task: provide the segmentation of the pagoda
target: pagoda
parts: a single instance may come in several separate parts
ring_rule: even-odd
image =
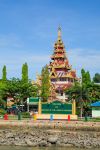
[[[61,29],[59,26],[58,31],[58,36],[57,40],[54,45],[54,49],[53,53],[51,57],[51,60],[48,66],[50,73],[50,78],[52,85],[54,91],[55,89],[56,97],[57,99],[63,101],[67,101],[67,96],[66,96],[64,91],[72,86],[77,79],[76,75],[76,71],[72,69],[71,65],[69,65],[69,63],[66,53],[65,47],[61,37]]]

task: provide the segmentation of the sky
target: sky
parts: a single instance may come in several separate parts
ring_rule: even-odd
[[[35,81],[36,74],[41,72],[42,67],[46,64],[49,64],[50,58],[53,52],[53,48],[54,44],[57,39],[57,31],[60,24],[62,31],[62,39],[64,43],[69,61],[75,71],[76,69],[77,76],[80,77],[81,75],[81,69],[83,68],[87,71],[89,71],[92,78],[96,72],[100,73],[100,0],[0,0],[0,78],[2,78],[2,69],[5,64],[7,68],[7,77],[10,78],[14,77],[21,78],[21,70],[23,63],[27,62],[29,69],[29,78]]]

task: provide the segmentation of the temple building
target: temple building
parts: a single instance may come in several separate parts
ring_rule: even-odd
[[[67,101],[68,97],[66,96],[64,91],[66,90],[64,89],[70,88],[74,83],[77,79],[76,75],[76,71],[74,70],[72,70],[72,66],[69,63],[66,53],[65,47],[61,37],[61,29],[59,26],[58,31],[58,36],[57,40],[54,45],[54,49],[53,53],[51,57],[51,60],[48,66],[50,73],[50,79],[52,84],[53,90],[53,91],[55,90],[56,95],[56,99],[63,101]]]

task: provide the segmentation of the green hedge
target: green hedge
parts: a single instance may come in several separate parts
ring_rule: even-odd
[[[28,112],[23,112],[21,113],[22,117],[23,118],[30,118],[30,113]]]

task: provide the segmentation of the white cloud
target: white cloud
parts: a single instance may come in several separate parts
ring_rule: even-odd
[[[2,57],[1,55],[0,57],[0,64],[21,64],[25,62],[29,63],[40,64],[45,62],[46,63],[47,61],[47,64],[50,58],[48,55],[33,55],[26,53],[26,55],[21,54],[23,55],[17,55],[15,54],[14,56],[10,55],[8,56],[6,55]]]
[[[29,76],[32,78],[34,78],[36,74],[36,72],[40,72],[42,67],[46,64],[48,64],[50,60],[50,56],[49,51],[47,55],[38,53],[38,49],[36,55],[36,51],[35,54],[30,53],[27,51],[17,51],[16,53],[16,50],[13,54],[9,55],[0,55],[0,70],[2,70],[2,66],[5,64],[6,66],[7,64],[8,76],[19,76],[20,73],[21,75],[21,68],[23,63],[27,62],[29,67]],[[92,77],[96,72],[100,72],[100,52],[96,50],[83,49],[79,48],[74,48],[76,49],[70,49],[67,51],[67,55],[69,60],[69,62],[72,66],[73,69],[75,69],[78,75],[79,77],[80,75],[81,69],[83,68],[90,71]],[[51,53],[52,55],[52,52]]]
[[[74,49],[70,49],[68,52],[68,56],[69,60],[73,67],[73,69],[74,67],[77,71],[79,75],[82,68],[83,68],[89,71],[90,71],[91,75],[93,76],[96,72],[100,72],[100,51],[95,50],[83,49],[76,48]]]

